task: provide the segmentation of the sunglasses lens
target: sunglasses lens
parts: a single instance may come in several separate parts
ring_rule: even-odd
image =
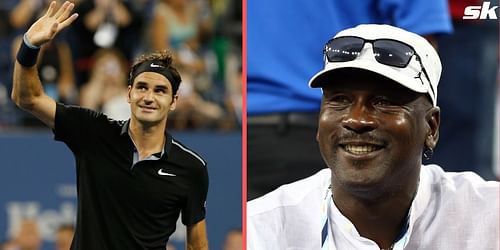
[[[324,52],[329,62],[342,62],[351,61],[355,59],[360,53],[362,49],[364,44],[364,40],[360,38],[354,37],[340,37],[329,41],[325,47]]]
[[[380,63],[396,67],[402,68],[407,66],[411,58],[415,53],[413,49],[407,45],[397,41],[391,40],[386,40],[380,39],[382,40],[376,40],[373,44],[373,48],[376,60]]]

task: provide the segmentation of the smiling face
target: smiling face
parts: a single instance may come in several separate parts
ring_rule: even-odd
[[[323,98],[321,108],[317,138],[324,161],[332,170],[332,184],[336,187],[340,187],[353,192],[365,193],[369,191],[376,196],[375,190],[385,190],[389,187],[396,187],[404,185],[415,184],[418,180],[422,153],[425,146],[434,148],[438,137],[439,115],[439,108],[433,108],[425,95],[414,92],[386,78],[364,71],[350,70],[336,74],[336,79],[331,79],[329,84],[323,88]]]
[[[132,86],[129,86],[128,93],[128,102],[130,103],[132,116],[131,118],[145,125],[153,125],[162,123],[166,121],[169,111],[173,111],[176,105],[177,97],[173,95],[171,82],[162,75],[154,72],[143,72],[134,79]]]

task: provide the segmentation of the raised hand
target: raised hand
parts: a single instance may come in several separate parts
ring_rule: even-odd
[[[29,29],[26,34],[28,42],[36,46],[40,46],[51,40],[62,30],[67,27],[78,17],[77,13],[70,15],[74,7],[74,4],[68,1],[64,2],[64,4],[58,9],[56,9],[56,2],[52,1],[45,15],[44,15],[33,24]]]

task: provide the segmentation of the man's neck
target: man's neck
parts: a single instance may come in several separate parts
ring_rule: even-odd
[[[166,122],[164,122],[152,125],[146,125],[134,119],[130,119],[129,133],[136,147],[139,154],[139,158],[142,159],[152,154],[162,151],[164,145],[165,137]]]
[[[333,188],[333,195],[334,203],[344,216],[346,216],[353,224],[361,236],[372,240],[376,242],[381,249],[389,249],[406,225],[407,216],[418,186],[418,182],[414,187],[405,187],[405,191],[400,189],[396,191],[385,194],[376,200],[372,200],[357,196],[347,192],[341,188]]]

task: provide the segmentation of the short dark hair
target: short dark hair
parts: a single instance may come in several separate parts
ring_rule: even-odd
[[[181,77],[177,69],[172,65],[174,64],[173,55],[169,50],[161,50],[163,51],[158,51],[147,54],[142,55],[137,58],[133,64],[130,71],[129,80],[129,85],[133,85],[133,77],[135,72],[141,64],[147,61],[155,61],[161,66],[167,69],[171,74],[173,78],[174,82],[170,84],[175,85],[175,82],[180,84],[181,80]],[[173,94],[175,95],[179,86],[172,86],[173,88]]]

